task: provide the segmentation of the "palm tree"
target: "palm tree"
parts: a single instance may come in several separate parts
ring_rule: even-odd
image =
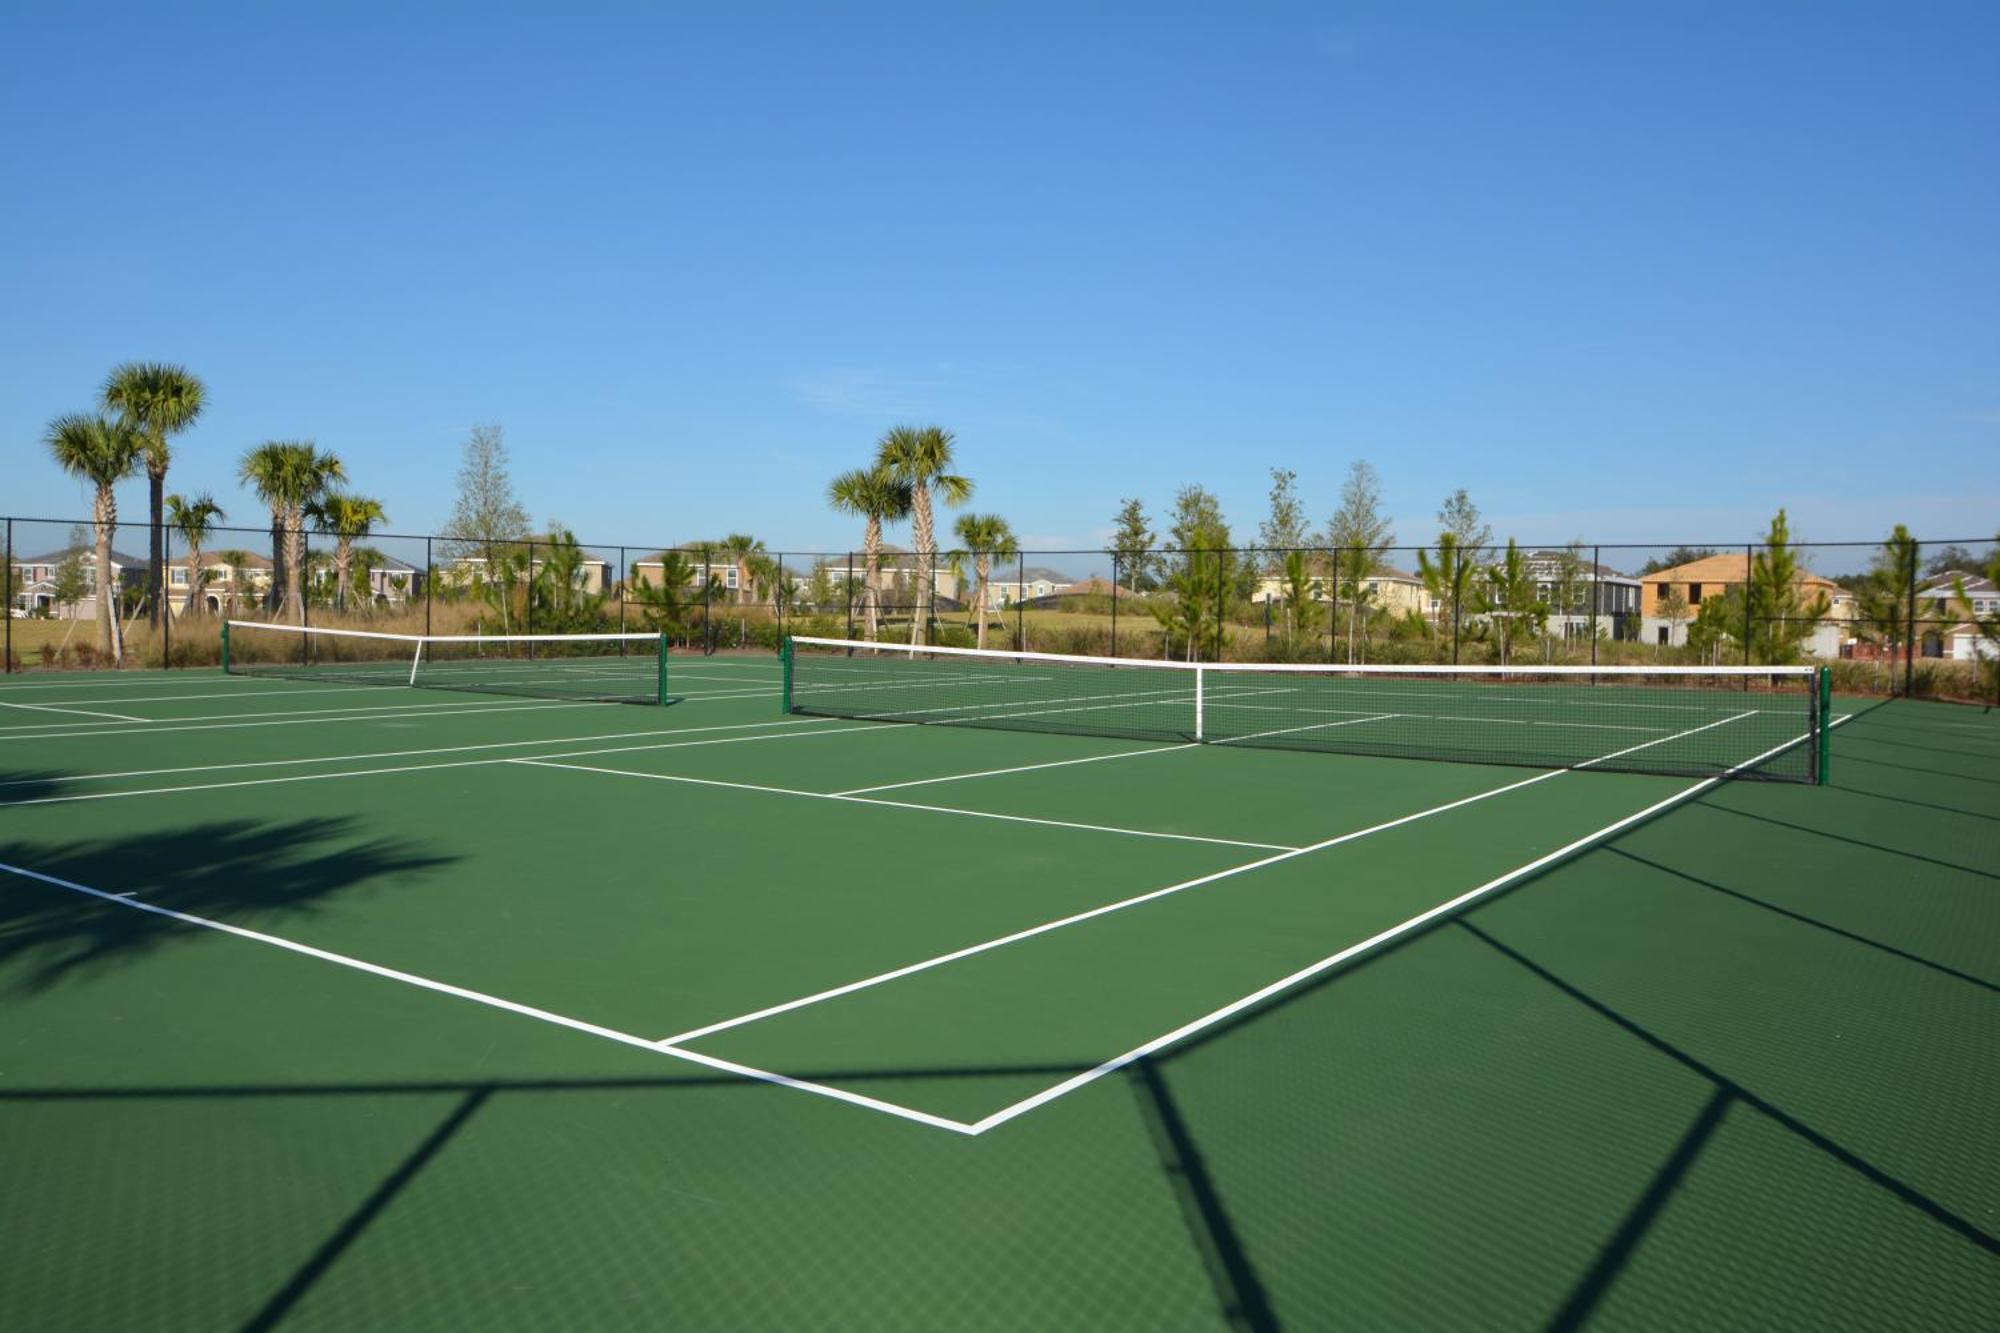
[[[192,614],[198,609],[206,575],[202,560],[203,546],[213,524],[220,519],[226,518],[226,514],[210,493],[204,491],[191,500],[177,494],[165,498],[165,513],[172,527],[180,533],[186,545],[189,568],[188,588],[182,614]]]
[[[872,641],[879,636],[879,579],[882,545],[882,528],[884,521],[899,521],[910,514],[913,501],[912,488],[882,466],[847,471],[835,477],[827,488],[827,502],[837,512],[864,517],[864,576],[861,591],[867,638]]]
[[[279,610],[290,607],[297,623],[304,624],[305,607],[301,587],[305,540],[303,517],[305,507],[321,498],[334,482],[345,479],[344,467],[334,454],[320,450],[311,442],[269,441],[246,452],[240,466],[240,476],[273,510],[276,564],[283,565],[278,577],[285,589]]]
[[[305,505],[304,514],[323,530],[333,533],[336,539],[334,566],[336,578],[336,605],[343,610],[347,608],[352,582],[354,542],[370,533],[374,526],[388,521],[383,505],[373,498],[336,492],[323,495]]]
[[[126,422],[88,414],[69,414],[50,421],[44,439],[58,465],[66,472],[94,484],[93,523],[95,548],[96,608],[99,652],[114,662],[122,662],[122,633],[115,605],[115,583],[112,572],[111,546],[117,520],[114,486],[134,473],[144,450],[144,437]]]
[[[1007,521],[1002,516],[965,513],[958,516],[953,531],[973,558],[976,586],[973,607],[977,620],[976,647],[985,648],[988,616],[988,591],[993,560],[1014,556],[1019,551],[1018,542]]]
[[[899,426],[888,431],[878,444],[877,465],[911,488],[912,539],[919,566],[919,588],[911,635],[912,645],[923,643],[935,594],[936,533],[932,499],[933,488],[948,506],[967,503],[975,486],[969,478],[952,473],[954,434],[937,426],[917,427]]]
[[[248,596],[249,592],[248,571],[250,552],[233,548],[217,552],[218,558],[230,572],[226,611],[249,609]]]
[[[140,434],[149,484],[150,538],[148,572],[149,622],[157,629],[165,612],[164,555],[164,482],[172,458],[167,437],[187,430],[201,413],[205,399],[204,382],[183,367],[160,363],[132,362],[114,368],[101,391],[104,409],[117,412],[121,421]]]
[[[764,542],[747,534],[733,533],[723,537],[717,545],[738,570],[738,586],[730,600],[735,603],[741,603],[754,597],[751,581],[744,578],[744,574],[751,572],[755,557],[761,556],[765,550]]]

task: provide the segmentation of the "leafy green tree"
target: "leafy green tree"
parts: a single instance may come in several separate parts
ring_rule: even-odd
[[[1485,562],[1487,551],[1492,542],[1492,529],[1484,520],[1478,507],[1471,499],[1466,489],[1460,487],[1443,501],[1437,514],[1437,520],[1442,530],[1451,534],[1465,561],[1476,566]]]
[[[1476,612],[1488,618],[1498,647],[1500,665],[1508,665],[1515,639],[1540,634],[1548,619],[1549,608],[1539,595],[1539,581],[1514,538],[1509,538],[1502,558],[1486,569],[1473,587],[1473,606]]]
[[[306,507],[320,500],[334,484],[346,478],[340,458],[308,441],[268,441],[247,451],[240,463],[240,477],[272,509],[280,559],[274,557],[274,565],[280,565],[284,595],[278,612],[290,608],[297,623],[304,624],[305,606],[301,582],[304,573],[305,543],[304,516]]]
[[[685,550],[669,549],[658,553],[654,558],[660,566],[659,580],[641,579],[636,581],[633,589],[641,620],[649,630],[665,634],[670,638],[682,636],[690,623],[693,609],[702,604],[702,571],[697,561]]]
[[[878,445],[877,467],[887,469],[895,479],[911,488],[912,543],[918,564],[919,583],[911,631],[911,644],[923,644],[934,604],[937,551],[933,492],[949,506],[967,504],[974,490],[973,480],[953,472],[955,438],[952,433],[937,426],[917,427],[898,426],[886,433]]]
[[[547,540],[536,539],[532,554],[520,552],[520,558],[529,563],[526,590],[529,605],[523,623],[532,625],[535,633],[592,633],[604,630],[608,619],[604,609],[608,592],[590,587],[590,558],[573,533],[560,524],[550,523]]]
[[[1244,597],[1257,576],[1254,566],[1241,560],[1232,545],[1230,531],[1216,498],[1200,485],[1188,485],[1177,492],[1169,549],[1163,553],[1163,588],[1169,596],[1149,602],[1149,608],[1172,640],[1185,643],[1189,657],[1220,661],[1225,644],[1227,607]]]
[[[1798,662],[1802,647],[1829,611],[1829,599],[1823,591],[1806,596],[1804,581],[1806,571],[1791,541],[1786,511],[1781,508],[1773,518],[1764,544],[1752,560],[1747,587],[1752,660],[1774,666]]]
[[[90,576],[84,566],[81,545],[73,545],[53,568],[51,597],[55,607],[73,616],[76,607],[91,590]]]
[[[1920,546],[1905,526],[1899,523],[1874,555],[1869,568],[1854,585],[1855,628],[1860,637],[1885,649],[1913,639],[1914,627],[1910,624],[1909,591],[1918,573]]]
[[[1155,586],[1153,571],[1156,561],[1154,550],[1156,538],[1145,515],[1142,501],[1136,498],[1122,500],[1107,553],[1113,556],[1118,574],[1123,576],[1126,587],[1136,594],[1143,593]]]
[[[1322,608],[1320,602],[1321,580],[1314,568],[1310,553],[1300,547],[1285,551],[1279,586],[1280,600],[1285,609],[1285,634],[1289,645],[1315,637]]]
[[[1695,617],[1687,632],[1687,645],[1702,661],[1719,664],[1725,655],[1733,656],[1740,652],[1744,627],[1744,589],[1742,585],[1732,585],[1724,591],[1710,593],[1703,597],[1697,608]]]
[[[140,435],[149,484],[150,528],[147,582],[150,622],[156,630],[167,611],[164,566],[164,484],[172,457],[168,437],[190,428],[203,410],[206,396],[204,382],[183,367],[160,363],[131,362],[114,368],[102,389],[102,404]]]
[[[1309,546],[1314,542],[1304,505],[1297,495],[1296,473],[1288,469],[1272,468],[1270,472],[1272,482],[1269,494],[1269,513],[1258,529],[1262,571],[1268,576],[1284,578],[1288,552]]]
[[[872,642],[879,637],[881,559],[884,522],[900,521],[910,514],[913,503],[913,488],[888,468],[879,465],[838,474],[828,486],[827,500],[831,509],[864,519],[863,552],[864,568],[859,591],[865,620],[865,637]]]
[[[335,579],[335,604],[344,609],[349,606],[352,593],[354,565],[354,543],[388,520],[383,504],[374,498],[339,492],[329,492],[307,503],[304,513],[319,528],[334,535],[336,544],[333,560]]]
[[[1934,577],[1955,571],[1977,571],[1992,558],[1992,553],[1982,559],[1964,546],[1953,543],[1934,550],[1924,565],[1923,572],[1926,576]]]
[[[1975,651],[1983,649],[1981,670],[1993,673],[1995,703],[2000,705],[2000,609],[1980,612],[1978,600],[1969,593],[1967,581],[1961,577],[1953,580],[1953,605],[1957,613],[1973,626],[1981,641]],[[2000,534],[1996,534],[1995,546],[1988,552],[1981,572],[1990,583],[2000,588]],[[2000,607],[2000,601],[1992,604]]]
[[[123,660],[122,628],[116,611],[117,597],[110,553],[118,519],[114,486],[138,469],[145,447],[145,438],[128,422],[87,414],[71,414],[55,418],[45,430],[45,443],[60,468],[94,486],[92,523],[95,547],[96,611],[99,653],[116,663]]]
[[[198,613],[202,606],[202,594],[208,574],[203,560],[203,547],[213,525],[227,515],[209,492],[204,491],[191,499],[178,494],[166,497],[165,510],[169,524],[180,534],[187,549],[188,581],[183,615]]]
[[[1418,555],[1419,575],[1437,610],[1437,629],[1441,635],[1450,626],[1453,636],[1455,661],[1464,612],[1467,608],[1477,566],[1461,543],[1457,533],[1448,529],[1440,532],[1434,550],[1419,550]]]
[[[1669,630],[1668,639],[1670,644],[1680,636],[1678,632],[1680,626],[1689,620],[1692,610],[1686,598],[1679,590],[1679,585],[1671,585],[1667,591],[1655,599],[1655,615],[1668,622]]]
[[[953,531],[969,553],[974,565],[976,587],[971,606],[977,623],[976,647],[985,649],[989,615],[988,594],[993,561],[1015,556],[1019,549],[1017,538],[1004,517],[992,514],[965,513],[958,516]],[[1017,589],[1019,595],[1025,596],[1025,590]]]
[[[1365,459],[1352,462],[1342,489],[1340,505],[1328,524],[1327,539],[1334,552],[1336,591],[1340,603],[1349,608],[1347,661],[1354,662],[1358,627],[1365,623],[1374,591],[1372,581],[1395,534],[1383,513],[1379,479],[1373,467]]]
[[[463,446],[454,507],[444,529],[446,555],[459,558],[478,554],[492,561],[500,544],[527,538],[530,519],[513,491],[503,427],[496,425],[480,425],[472,427]]]

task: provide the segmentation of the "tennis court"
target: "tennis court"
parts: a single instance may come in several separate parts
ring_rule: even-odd
[[[515,676],[509,663],[359,656],[298,672],[30,675],[0,683],[0,985],[7,995],[0,1083],[0,1323],[21,1328],[1112,1328],[1985,1326],[2000,1286],[2000,715],[1933,703],[1826,701],[1806,682],[1681,690],[1609,679],[1471,692],[1446,677],[1364,681],[1351,696],[1280,677],[1073,677],[1063,664],[847,655],[673,657],[622,642]]]

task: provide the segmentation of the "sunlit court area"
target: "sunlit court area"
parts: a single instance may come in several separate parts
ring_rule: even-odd
[[[81,1],[0,6],[0,1333],[2000,1333],[2000,107],[2000,3],[1379,0],[387,4]]]
[[[656,637],[386,652],[245,624],[230,670],[15,676],[0,685],[8,1047],[0,1103],[9,1168],[7,1311],[17,1327],[651,1326],[663,1307],[689,1327],[1319,1327],[1340,1324],[1695,1326],[1771,1307],[1787,1321],[1975,1327],[1995,1301],[1995,836],[2000,718],[1947,703],[1820,698],[1816,672],[1645,677],[1236,670],[799,641],[780,654],[666,654]],[[449,1311],[400,1303],[449,1276]],[[240,646],[283,635],[282,661]]]

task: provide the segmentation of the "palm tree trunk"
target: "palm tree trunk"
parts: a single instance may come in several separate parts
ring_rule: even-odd
[[[918,587],[910,640],[913,647],[925,644],[934,590],[934,521],[928,485],[919,480],[913,488],[912,521],[913,542],[918,559],[920,582]]]
[[[188,553],[187,558],[189,563],[188,588],[183,610],[183,616],[196,613],[203,586],[202,550],[199,538],[188,536]]]
[[[271,539],[272,582],[268,596],[271,605],[267,608],[274,618],[282,608],[282,598],[289,585],[286,572],[285,505],[275,503],[272,507]]]
[[[286,554],[286,600],[291,609],[294,622],[302,626],[306,621],[303,594],[304,533],[302,512],[299,506],[289,506],[286,513],[284,534]]]
[[[148,582],[149,604],[149,623],[157,631],[165,614],[164,529],[164,493],[165,469],[148,466],[149,486],[150,532]]]
[[[336,570],[336,605],[343,611],[347,610],[351,589],[352,539],[344,534],[338,537],[335,556]]]
[[[986,647],[988,610],[987,594],[990,571],[990,560],[983,552],[975,561],[977,584],[975,603],[977,618],[976,646],[982,650]]]
[[[114,602],[114,580],[111,567],[111,549],[116,520],[115,496],[109,486],[99,486],[93,512],[97,595],[98,647],[100,653],[114,662],[122,661],[122,639],[117,611]]]
[[[877,583],[879,574],[882,528],[880,516],[869,515],[864,532],[864,583],[862,594],[867,639],[872,642],[879,638],[879,617]]]

